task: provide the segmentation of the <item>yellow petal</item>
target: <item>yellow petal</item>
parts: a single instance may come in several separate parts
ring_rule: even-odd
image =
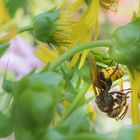
[[[76,0],[69,6],[69,10],[74,11],[78,9],[82,4],[84,1],[85,0]]]
[[[82,59],[81,57],[80,63],[78,67],[78,69],[82,69],[81,68],[83,65],[85,61],[89,51],[89,49],[85,50],[84,50],[82,54]]]
[[[78,69],[82,69],[81,68],[85,62],[87,56],[89,51],[89,49],[85,50],[84,50],[82,54],[82,55]],[[91,39],[92,35],[92,30],[89,31],[91,32],[88,32],[85,38],[85,41],[89,41]]]
[[[92,2],[87,10],[84,14],[82,18],[82,21],[86,23],[84,24],[88,27],[86,28],[91,28],[92,29],[95,25],[97,21],[99,9],[99,0],[96,0],[92,1]]]
[[[81,53],[77,53],[72,59],[69,65],[67,66],[70,68],[71,68],[75,65],[79,58],[80,54]]]
[[[54,48],[49,48],[46,44],[40,43],[39,46],[39,50],[34,51],[35,55],[41,60],[45,63],[47,63],[55,60],[59,55],[56,49]]]
[[[98,39],[99,33],[99,27],[98,20],[97,18],[95,25],[94,40],[94,41]]]
[[[8,12],[4,4],[4,1],[2,0],[0,0],[0,24],[6,23],[6,22],[10,21],[10,17]]]
[[[80,44],[85,43],[91,40],[92,38],[92,32],[94,28],[95,30],[95,39],[99,38],[98,37],[99,32],[98,30],[98,20],[99,4],[99,0],[95,0],[97,1],[92,1],[92,2],[85,12],[81,17],[79,21],[75,27],[75,28],[72,35],[73,37],[73,46],[77,45],[75,44]],[[82,56],[79,67],[78,66],[79,70],[83,65],[88,54],[88,51],[90,50],[85,50],[82,54]],[[72,67],[75,65],[78,59],[79,54],[73,57],[72,61],[69,66]],[[97,29],[95,29],[96,27]]]
[[[6,35],[0,37],[0,42],[5,42],[9,41],[17,35],[18,33],[17,27],[15,25],[12,21],[10,21],[7,26],[8,30],[6,34]]]
[[[43,55],[40,51],[36,50],[37,51],[34,51],[35,56],[40,59],[43,63],[48,63],[49,62],[47,58],[46,59],[46,54],[44,57],[44,53]]]

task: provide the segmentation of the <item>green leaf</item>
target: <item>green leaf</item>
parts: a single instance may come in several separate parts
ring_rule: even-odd
[[[6,116],[1,112],[0,113],[0,137],[6,137],[12,133],[13,129],[12,119]]]
[[[0,42],[0,57],[3,55],[9,46],[9,44],[7,43],[3,43],[1,44]]]
[[[16,13],[16,11],[20,8],[25,8],[27,4],[27,0],[5,0],[5,4],[8,10],[11,17],[13,17]]]
[[[91,5],[89,4],[93,1],[91,0],[84,0],[87,5]]]
[[[117,140],[121,140],[125,139],[130,140],[138,140],[138,135],[140,135],[140,126],[136,125],[138,126],[134,126],[129,128],[121,128],[121,130],[120,130],[116,139]]]
[[[85,104],[84,106],[82,106],[74,110],[71,114],[62,124],[57,127],[57,131],[58,130],[63,133],[66,134],[72,134],[85,132],[89,132],[91,128],[91,125],[90,120],[87,114],[88,114],[87,107]]]
[[[99,49],[94,50],[96,49],[90,51],[92,52],[90,54],[94,55],[95,58],[98,66],[102,68],[106,67],[111,64],[111,66],[116,64],[110,57],[108,54],[107,49],[106,51],[106,47],[105,49],[101,48],[100,49],[98,48]]]
[[[2,86],[3,90],[9,93],[12,93],[14,88],[15,82],[11,80],[7,80],[5,78],[2,84]]]
[[[15,124],[15,130],[14,128],[15,132],[14,130],[15,139],[18,140],[35,140],[35,135],[33,135],[31,131],[30,131],[26,128],[22,127],[17,124]]]
[[[31,74],[30,74],[22,79],[18,82],[16,83],[15,88],[13,91],[14,95],[14,117],[15,123],[17,123],[24,127],[31,130],[32,131],[36,131],[41,128],[45,128],[49,125],[53,118],[55,109],[59,99],[63,92],[62,91],[62,86],[64,81],[61,75],[58,74],[50,71],[50,72]]]
[[[65,83],[64,79],[63,79],[62,75],[59,74],[55,72],[50,71],[46,71],[48,72],[39,73],[32,75],[31,74],[31,78],[30,76],[31,80],[35,81],[39,81],[44,83],[48,85],[60,86],[61,87],[62,86],[63,87]]]
[[[44,134],[43,140],[63,140],[64,136],[63,134],[62,134],[58,131],[54,129],[49,129],[45,135]]]
[[[58,97],[62,94],[60,94],[60,89],[53,86],[46,86],[45,84],[45,88],[43,84],[38,87],[37,83],[33,83],[36,85],[32,85],[31,84],[30,89],[25,90],[19,97],[16,103],[18,107],[17,106],[17,111],[15,112],[18,116],[18,118],[16,118],[20,120],[24,123],[21,123],[26,126],[33,127],[31,126],[37,127],[41,126],[44,127],[49,125],[53,118],[54,112],[54,110],[58,101]],[[35,124],[33,125],[32,126],[32,121]]]
[[[76,95],[76,91],[73,85],[72,84],[71,80],[70,82],[70,78],[66,73],[65,71],[61,66],[61,70],[66,82],[65,88],[65,92],[64,97],[65,95],[64,99],[65,97],[67,101],[68,99],[69,103],[70,101],[71,103]]]
[[[109,138],[103,135],[95,134],[88,133],[90,134],[86,133],[88,134],[81,134],[72,136],[68,136],[62,140],[109,140]],[[111,140],[111,139],[110,138],[110,140]]]
[[[90,70],[90,64],[88,60],[86,60],[82,68],[78,70],[77,69],[77,73],[85,82],[90,83],[91,83]]]

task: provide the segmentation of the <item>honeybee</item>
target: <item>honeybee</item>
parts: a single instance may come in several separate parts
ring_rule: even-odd
[[[99,71],[97,68],[96,62],[94,57],[92,56],[90,56],[90,71],[92,83],[96,98],[95,101],[100,111],[104,112],[109,117],[117,119],[115,120],[123,119],[125,116],[127,112],[128,108],[127,100],[128,96],[128,94],[130,91],[130,89],[126,89],[127,91],[125,94],[124,90],[116,91],[110,91],[113,81],[117,80],[122,77],[123,77],[125,73],[118,65],[115,67],[108,67]]]

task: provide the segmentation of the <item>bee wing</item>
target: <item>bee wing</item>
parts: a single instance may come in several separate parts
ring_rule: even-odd
[[[96,95],[98,94],[97,87],[100,87],[98,86],[99,84],[98,71],[95,58],[92,56],[90,56],[90,74],[92,82],[92,84],[94,91]]]

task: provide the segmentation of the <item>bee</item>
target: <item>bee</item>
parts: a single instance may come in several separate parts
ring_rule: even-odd
[[[124,90],[116,91],[110,91],[111,87],[113,82],[124,76],[125,72],[117,65],[116,67],[108,67],[99,71],[97,68],[96,62],[94,57],[92,56],[90,56],[90,72],[92,83],[96,98],[95,101],[99,110],[105,113],[109,117],[117,119],[115,120],[123,119],[125,116],[127,112],[128,108],[127,100],[129,91],[131,89],[126,89],[127,91],[125,94]]]

